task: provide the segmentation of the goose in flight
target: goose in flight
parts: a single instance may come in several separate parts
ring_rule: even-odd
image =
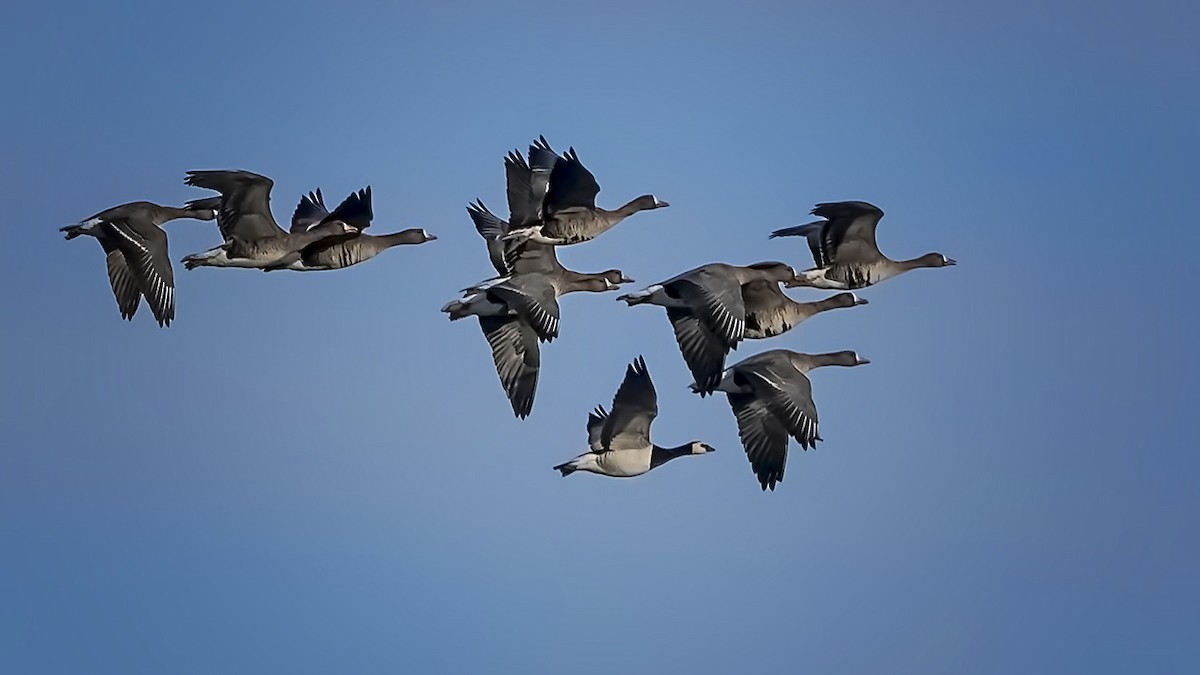
[[[512,230],[504,235],[505,240],[532,240],[542,244],[571,245],[592,240],[615,226],[626,218],[638,212],[667,207],[668,203],[648,194],[636,198],[613,211],[597,207],[595,201],[600,188],[594,176],[582,163],[573,147],[556,159],[548,175],[545,195],[535,220]],[[543,136],[534,144],[553,153]]]
[[[706,454],[714,451],[714,447],[699,441],[692,441],[676,447],[663,447],[653,443],[650,437],[650,428],[658,413],[656,391],[643,358],[639,357],[627,367],[625,377],[613,400],[611,413],[599,406],[589,415],[587,427],[589,450],[569,461],[553,467],[565,477],[577,471],[584,471],[612,477],[631,477],[641,475],[677,457]]]
[[[747,325],[747,311],[742,291],[743,286],[757,279],[776,284],[794,279],[795,271],[785,263],[770,261],[745,266],[711,263],[688,271],[641,291],[620,296],[628,305],[651,304],[665,307],[680,350],[703,395],[711,393],[720,380],[726,355],[744,339]]]
[[[338,237],[319,240],[265,267],[265,271],[284,269],[298,271],[335,270],[362,263],[395,246],[423,244],[438,238],[423,229],[413,228],[385,235],[371,235],[364,232],[373,219],[372,188],[368,186],[348,196],[335,215],[326,208],[320,188],[302,197],[293,214],[289,232],[293,234],[304,232],[333,220],[340,220],[356,227],[361,234],[347,239]]]
[[[726,394],[738,424],[739,435],[752,468],[763,490],[773,489],[783,478],[787,457],[789,436],[793,438],[806,450],[814,447],[819,440],[818,417],[807,373],[814,368],[834,365],[851,367],[870,363],[853,351],[811,355],[783,349],[777,349],[754,355],[737,363],[725,370],[715,390]],[[691,389],[698,394],[700,390],[694,382]]]
[[[776,230],[768,237],[801,236],[806,238],[816,266],[799,274],[788,286],[806,286],[838,290],[854,290],[876,284],[916,268],[953,266],[957,262],[940,253],[931,253],[909,260],[895,261],[883,255],[876,244],[876,229],[884,213],[877,206],[861,201],[818,203],[811,213],[824,219],[803,225]]]
[[[201,253],[186,256],[183,261],[188,270],[203,266],[252,268],[263,269],[317,242],[332,240],[343,241],[358,235],[359,228],[338,218],[328,219],[321,224],[299,232],[284,231],[275,221],[270,208],[270,197],[273,181],[267,177],[247,171],[233,170],[189,171],[185,184],[215,190],[221,194],[216,220],[224,241],[220,246]],[[348,199],[340,208],[352,209],[358,205]],[[333,215],[340,215],[336,208]]]
[[[122,319],[131,320],[144,297],[160,327],[168,327],[175,316],[175,305],[173,271],[169,256],[167,235],[161,226],[167,222],[178,219],[214,220],[217,204],[211,200],[189,204],[182,208],[170,207],[143,201],[128,203],[105,210],[76,224],[60,228],[68,240],[84,235],[96,238],[105,253],[108,276]]]

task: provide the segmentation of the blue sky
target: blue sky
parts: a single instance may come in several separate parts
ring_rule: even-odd
[[[1200,120],[1200,57],[1195,3],[933,3],[549,4],[433,3],[404,10],[389,3],[39,4],[8,10],[0,111],[0,194],[7,208],[0,357],[0,671],[28,673],[397,672],[861,672],[1194,672],[1200,662],[1200,511],[1192,418],[1199,332],[1191,293]],[[938,250],[959,260],[957,268],[918,271],[862,293],[872,304],[819,317],[788,335],[739,349],[858,350],[872,365],[813,374],[824,444],[792,455],[782,487],[763,495],[746,464],[726,402],[694,397],[663,312],[589,294],[564,299],[562,337],[543,350],[544,371],[532,418],[513,420],[478,328],[436,312],[457,288],[492,274],[463,206],[476,197],[504,209],[502,154],[542,133],[560,150],[571,144],[600,181],[603,207],[649,191],[672,203],[560,255],[575,270],[621,268],[643,286],[704,262],[811,261],[800,240],[766,240],[768,231],[802,222],[815,201],[866,198],[885,209],[879,245],[896,258]],[[130,199],[176,204],[204,193],[182,185],[186,169],[245,168],[273,176],[276,217],[287,217],[301,193],[320,186],[330,201],[371,183],[379,231],[423,226],[441,238],[335,274],[177,269],[178,323],[159,331],[144,307],[131,325],[120,320],[94,242],[62,240],[56,228]],[[627,362],[643,353],[660,394],[655,439],[667,446],[702,439],[719,452],[678,461],[639,479],[560,478],[550,467],[584,449],[587,410],[611,399]],[[173,259],[218,243],[212,223],[168,224]]]

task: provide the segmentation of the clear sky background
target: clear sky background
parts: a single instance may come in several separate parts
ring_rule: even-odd
[[[27,3],[7,8],[0,52],[0,192],[5,208],[0,339],[0,671],[8,673],[648,672],[1051,673],[1197,672],[1200,662],[1200,467],[1194,435],[1198,330],[1194,284],[1200,116],[1200,9],[1188,2],[963,3],[863,3],[421,3]],[[621,268],[642,287],[708,261],[812,263],[802,240],[767,240],[769,230],[805,222],[813,202],[865,198],[886,210],[879,245],[897,259],[940,250],[960,265],[915,272],[862,293],[872,304],[821,316],[788,335],[739,349],[858,350],[872,365],[813,374],[824,443],[814,452],[793,451],[784,484],[764,495],[750,471],[724,398],[695,398],[663,311],[587,294],[565,299],[562,337],[547,348],[533,417],[514,420],[477,324],[447,321],[437,308],[492,269],[463,207],[477,197],[504,213],[503,154],[543,133],[560,151],[572,144],[600,182],[602,207],[651,191],[673,206],[636,216],[596,241],[561,251],[573,269]],[[301,193],[320,186],[330,202],[371,183],[378,232],[421,226],[441,237],[342,272],[305,274],[177,268],[178,323],[160,331],[144,306],[131,325],[119,319],[95,241],[64,241],[56,228],[131,199],[175,204],[207,193],[182,185],[186,169],[245,168],[273,177],[276,218],[287,218]],[[660,394],[655,439],[668,446],[699,438],[719,449],[625,481],[550,470],[584,449],[587,410],[612,398],[627,362],[643,353]],[[168,224],[173,259],[219,243],[212,223]]]

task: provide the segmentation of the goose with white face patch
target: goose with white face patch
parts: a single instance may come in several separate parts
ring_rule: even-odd
[[[619,208],[611,211],[596,206],[595,200],[600,188],[593,174],[583,165],[573,147],[556,158],[545,179],[544,197],[533,221],[513,229],[504,235],[504,240],[517,241],[530,240],[541,244],[558,245],[570,245],[592,240],[615,226],[628,217],[638,212],[668,207],[668,203],[649,194],[638,197]],[[554,153],[543,136],[533,146]]]
[[[360,233],[348,239],[330,238],[319,240],[262,268],[266,271],[285,269],[293,271],[312,271],[340,269],[368,261],[386,250],[399,245],[417,245],[436,240],[435,236],[422,229],[413,228],[386,235],[372,235],[364,233],[373,221],[372,188],[368,186],[349,196],[338,209],[338,215],[334,216],[326,207],[319,188],[302,197],[292,217],[290,233],[297,234],[321,226],[333,218],[352,224]]]
[[[811,355],[780,349],[761,353],[734,364],[723,373],[716,390],[726,394],[738,424],[739,435],[752,468],[763,490],[774,490],[777,483],[782,482],[787,459],[789,436],[793,438],[806,450],[814,447],[820,439],[817,413],[807,373],[815,368],[833,365],[851,367],[870,363],[855,352],[849,351]],[[694,382],[691,386],[693,392],[700,392]]]
[[[275,265],[319,242],[333,243],[358,236],[360,228],[353,224],[363,217],[363,203],[353,195],[319,223],[302,231],[286,232],[275,221],[270,208],[271,179],[248,171],[232,170],[211,171],[189,171],[185,184],[215,190],[221,194],[216,215],[217,224],[224,241],[220,246],[201,253],[186,256],[182,261],[189,270],[202,266],[251,268],[262,269]]]
[[[611,477],[625,478],[641,475],[677,457],[706,454],[714,451],[713,447],[696,440],[673,448],[660,447],[650,440],[650,427],[658,413],[656,392],[643,358],[639,356],[627,369],[624,379],[613,400],[611,414],[599,406],[589,415],[587,427],[589,451],[554,467],[564,477],[580,470]]]
[[[803,272],[786,285],[790,287],[803,286],[839,290],[852,290],[874,285],[913,269],[953,266],[957,262],[940,253],[931,253],[909,260],[895,261],[883,255],[876,244],[876,230],[884,212],[870,203],[859,201],[818,203],[811,213],[825,219],[807,224],[773,231],[768,238],[803,235],[807,239],[816,267]]]
[[[160,327],[168,327],[175,317],[174,281],[169,255],[167,235],[161,226],[167,222],[178,219],[214,220],[217,203],[211,201],[189,204],[182,208],[165,206],[143,201],[129,203],[108,209],[76,224],[60,228],[68,240],[81,236],[90,236],[97,239],[105,253],[109,281],[122,318],[131,320],[144,297]]]
[[[703,395],[710,394],[719,381],[727,353],[745,338],[748,316],[742,290],[745,285],[755,281],[777,284],[795,278],[795,271],[784,263],[771,261],[742,266],[719,263],[711,263],[688,271],[641,291],[620,296],[628,305],[650,304],[664,307],[671,322],[680,351]]]

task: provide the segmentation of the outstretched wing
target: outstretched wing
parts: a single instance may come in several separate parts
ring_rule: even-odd
[[[819,439],[817,427],[817,412],[811,394],[811,383],[805,375],[791,367],[783,371],[771,366],[758,365],[749,367],[739,366],[735,367],[738,376],[744,377],[758,399],[764,403],[768,410],[793,438],[806,450],[814,447]]]
[[[290,232],[295,233],[305,231],[316,225],[330,214],[324,202],[320,187],[314,191],[302,196],[292,216]]]
[[[139,234],[122,221],[107,221],[100,224],[106,237],[110,237],[125,259],[126,264],[133,273],[139,287],[160,326],[169,326],[175,316],[173,278],[173,273],[169,258],[166,233],[156,227],[149,228],[144,234]]]
[[[224,232],[227,227],[229,234],[226,239],[236,237],[244,242],[281,236],[285,234],[274,219],[270,209],[270,193],[273,186],[271,179],[248,171],[236,171],[218,170],[214,171],[189,171],[185,183],[189,185],[210,189],[220,192],[222,196],[220,208],[217,215],[218,221]]]
[[[788,433],[781,423],[769,412],[765,403],[752,394],[728,394],[728,400],[737,421],[739,436],[753,471],[758,479],[763,490],[774,489],[777,483],[783,480],[788,450]]]
[[[712,273],[702,268],[688,277],[672,282],[672,286],[678,294],[706,324],[708,328],[721,337],[729,347],[733,347],[743,339],[745,327],[745,308],[740,286],[736,279]]]
[[[870,263],[879,260],[882,256],[876,242],[876,227],[884,214],[882,210],[866,202],[853,201],[816,204],[811,214],[827,219],[803,225],[777,230],[771,234],[770,238],[781,236],[805,236],[818,268],[836,264]]]
[[[545,218],[545,201],[548,191],[551,172],[560,159],[543,135],[538,138],[528,148],[528,163],[532,173],[530,181],[531,200],[537,204],[537,219]]]
[[[676,340],[683,358],[694,378],[698,393],[703,397],[710,393],[719,385],[724,368],[725,359],[729,351],[729,347],[723,337],[714,332],[710,327],[690,310],[682,308],[667,308],[667,315],[673,327]]]
[[[369,227],[373,218],[373,210],[371,185],[352,193],[330,213],[320,220],[317,225],[333,222],[342,222],[357,228],[360,232]]]
[[[540,354],[537,336],[530,326],[518,317],[480,316],[480,325],[492,351],[493,360],[500,380],[516,416],[523,419],[530,415],[535,397],[540,366]]]
[[[545,213],[549,216],[568,208],[579,207],[594,209],[596,196],[600,189],[593,174],[583,166],[575,151],[572,147],[558,159],[550,173],[545,203]]]
[[[107,271],[111,287],[122,317],[127,320],[131,320],[140,304],[141,294],[136,276],[130,268],[123,254],[112,239],[101,231],[101,236],[97,237],[105,251]]]
[[[488,288],[486,292],[494,296],[527,320],[537,333],[538,337],[545,341],[551,341],[558,335],[559,311],[555,289],[542,274],[517,275],[503,282]]]
[[[468,213],[480,235],[485,239],[490,260],[498,273],[503,276],[536,273],[556,273],[561,267],[551,246],[529,240],[517,241],[504,241],[500,238],[509,231],[509,224],[490,211],[480,200],[467,206]]]
[[[602,450],[644,449],[651,446],[650,437],[650,427],[658,412],[657,405],[657,395],[643,358],[639,356],[634,362],[628,365],[624,379],[613,400],[612,412],[604,422],[600,442]]]
[[[593,412],[589,413],[587,426],[588,436],[588,444],[591,451],[599,453],[603,451],[603,447],[601,441],[602,433],[605,422],[609,415],[607,411],[601,406],[597,406]]]

